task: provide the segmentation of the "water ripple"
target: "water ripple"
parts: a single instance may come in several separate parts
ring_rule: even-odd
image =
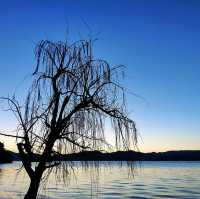
[[[105,165],[100,163],[99,168],[99,172],[95,173],[94,170],[86,170],[79,167],[76,176],[76,181],[73,177],[66,185],[61,181],[55,181],[55,176],[51,175],[47,184],[40,192],[39,198],[58,199],[72,198],[79,199],[96,198],[115,199],[119,198],[136,199],[160,199],[164,198],[189,199],[200,199],[200,162],[144,162],[143,161],[134,178],[129,178],[128,175],[129,170],[127,166],[119,166],[116,162],[112,164],[112,161],[110,164],[110,169]],[[17,178],[16,177],[17,172],[16,170],[18,163],[9,165],[8,167],[0,165],[1,172],[0,175],[0,199],[19,199],[23,197],[28,187],[28,177],[23,172],[19,174]]]

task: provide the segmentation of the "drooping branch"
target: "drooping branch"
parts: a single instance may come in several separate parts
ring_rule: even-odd
[[[83,40],[70,44],[67,42],[55,42],[44,40],[39,43],[36,48],[35,53],[37,63],[33,75],[33,83],[28,93],[24,104],[20,105],[15,98],[2,98],[7,101],[9,109],[15,114],[19,124],[17,135],[9,136],[17,138],[18,149],[21,155],[24,166],[33,183],[36,177],[41,179],[45,169],[50,169],[57,166],[58,163],[49,163],[49,161],[55,153],[63,154],[85,150],[101,150],[111,146],[106,139],[105,132],[106,123],[110,121],[115,137],[115,146],[119,149],[123,149],[128,150],[137,143],[137,135],[134,121],[129,118],[126,109],[125,90],[120,83],[120,70],[123,70],[123,66],[112,66],[104,60],[95,58],[92,49],[92,40]],[[37,166],[33,169],[32,162],[34,153],[40,153]]]
[[[0,133],[0,135],[4,136],[9,137],[15,138],[24,139],[24,137],[16,135],[13,135],[5,133]]]

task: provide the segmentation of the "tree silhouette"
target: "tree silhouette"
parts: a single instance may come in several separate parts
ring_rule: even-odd
[[[54,42],[45,40],[40,42],[37,46],[35,52],[37,62],[35,70],[33,74],[33,82],[31,87],[28,92],[26,100],[22,107],[15,98],[5,98],[9,104],[9,109],[13,111],[19,122],[18,131],[16,137],[18,150],[21,156],[23,165],[30,179],[30,185],[24,199],[35,199],[37,196],[38,188],[45,170],[58,166],[60,161],[53,162],[48,160],[55,154],[64,154],[76,152],[83,150],[100,150],[108,146],[104,133],[106,121],[110,120],[115,134],[115,143],[116,149],[123,149],[127,150],[137,142],[135,124],[133,120],[129,119],[126,109],[125,96],[124,88],[119,83],[119,75],[123,70],[123,66],[112,67],[104,60],[94,58],[92,50],[92,40],[83,40],[70,44],[67,42]],[[40,154],[38,161],[35,167],[32,163],[34,154]]]

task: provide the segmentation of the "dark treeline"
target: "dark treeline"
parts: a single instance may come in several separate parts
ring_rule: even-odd
[[[61,160],[66,161],[200,161],[200,150],[184,150],[182,151],[176,151],[158,152],[146,153],[131,151],[120,151],[108,153],[104,153],[97,151],[83,151],[79,153],[75,153],[66,155],[59,155],[53,156],[48,160],[51,161]],[[18,154],[14,153],[12,153],[13,160],[20,160]],[[39,159],[40,155],[35,155],[35,156],[32,161],[36,161]]]
[[[89,152],[84,151],[84,152],[79,153],[75,154],[71,154],[63,157],[63,160],[82,160],[91,161],[89,160],[109,161],[139,161],[137,160],[146,161],[189,161],[200,160],[200,151],[173,151],[154,153],[156,152],[150,153],[146,153],[131,151],[120,151],[109,153],[102,153],[97,151]]]
[[[8,163],[12,162],[13,159],[10,153],[4,149],[4,144],[0,142],[0,163]]]

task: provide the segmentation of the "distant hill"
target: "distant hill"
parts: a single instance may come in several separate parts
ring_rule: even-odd
[[[120,151],[108,153],[104,153],[97,151],[83,151],[79,153],[75,153],[66,155],[55,156],[50,159],[50,161],[56,160],[71,161],[200,161],[200,150],[183,150],[181,151],[174,151],[160,152],[156,153],[156,152],[149,153],[145,153],[133,151]],[[13,159],[14,160],[20,160],[20,156],[16,153],[10,152]],[[40,156],[36,154],[33,160],[33,161],[37,161]]]
[[[131,151],[120,151],[109,153],[102,153],[98,151],[93,151],[89,152],[85,151],[79,153],[62,156],[63,160],[78,160],[82,161],[86,160],[88,161],[92,160],[105,161],[200,161],[200,150],[185,150],[183,151],[171,151],[155,153],[155,152],[150,153],[146,153]]]
[[[12,162],[13,159],[10,153],[4,149],[4,147],[3,143],[0,142],[0,163],[8,163]]]

